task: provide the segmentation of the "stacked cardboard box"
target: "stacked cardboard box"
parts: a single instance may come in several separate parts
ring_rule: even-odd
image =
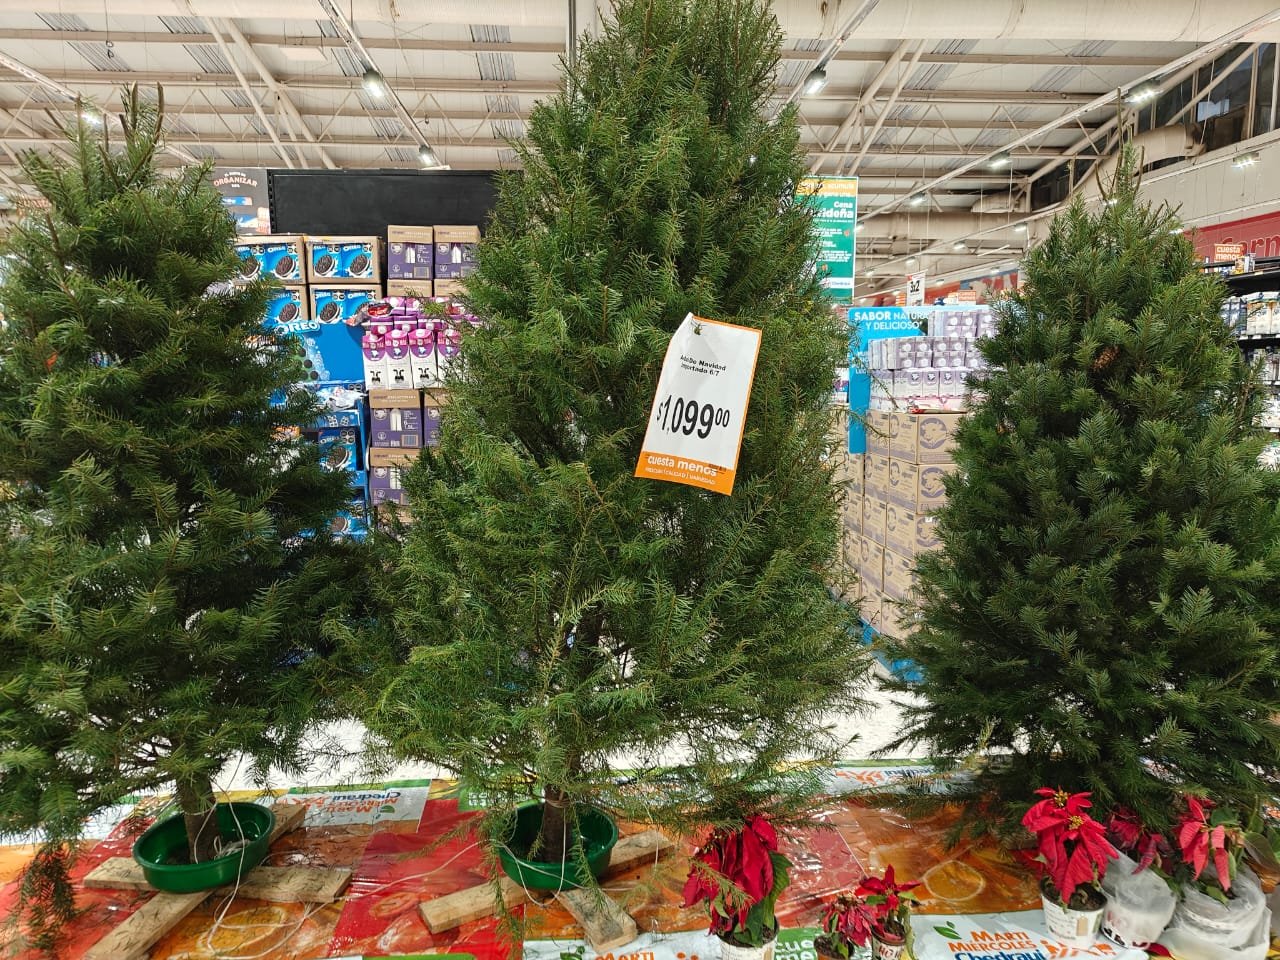
[[[836,479],[843,478],[843,555],[848,571],[859,579],[856,598],[863,619],[881,632],[898,637],[910,627],[913,568],[917,555],[937,547],[933,514],[945,501],[944,477],[955,469],[951,460],[955,431],[962,414],[955,412],[888,412],[872,410],[867,413],[867,454],[847,455]]]

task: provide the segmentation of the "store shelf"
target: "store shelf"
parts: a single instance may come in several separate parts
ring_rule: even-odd
[[[1243,343],[1266,342],[1280,342],[1280,333],[1270,333],[1256,334],[1238,334],[1237,339]]]
[[[1258,269],[1250,273],[1240,274],[1226,274],[1210,269],[1223,280],[1233,295],[1239,295],[1270,290],[1280,290],[1280,258],[1269,258],[1257,261]]]

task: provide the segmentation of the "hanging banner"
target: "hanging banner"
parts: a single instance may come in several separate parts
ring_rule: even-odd
[[[635,476],[690,485],[727,495],[732,492],[761,336],[757,329],[699,318],[689,313],[675,333],[667,348]]]
[[[818,245],[815,267],[824,291],[829,299],[845,303],[852,302],[853,296],[856,255],[855,238],[858,186],[858,177],[811,177],[800,180],[798,194],[809,196],[815,210],[814,229]]]
[[[224,205],[236,224],[237,233],[241,235],[267,235],[271,233],[268,186],[268,176],[266,168],[232,168],[216,167],[210,173],[213,185],[222,196]]]
[[[921,306],[925,304],[925,285],[926,273],[922,272],[909,275],[906,297],[906,306]]]

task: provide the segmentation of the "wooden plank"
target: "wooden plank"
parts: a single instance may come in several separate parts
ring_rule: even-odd
[[[621,872],[642,865],[646,862],[652,863],[674,848],[675,844],[668,837],[656,830],[650,830],[621,838],[614,847],[605,875]]]
[[[158,893],[85,953],[84,960],[142,960],[151,946],[207,898],[208,890],[189,894]]]
[[[307,808],[305,804],[276,802],[271,808],[277,820],[269,838],[268,845],[274,844],[281,836],[301,827],[305,818]]]
[[[88,874],[83,881],[84,887],[91,888],[141,890],[153,890],[145,879],[141,866],[131,858],[121,857],[113,857],[105,861]]]
[[[494,915],[498,911],[492,883],[485,883],[421,903],[419,909],[421,916],[431,932],[436,933],[455,928],[465,923]],[[504,876],[499,878],[502,900],[507,910],[521,903],[525,897],[525,891],[521,885]]]
[[[587,944],[599,954],[622,947],[636,939],[638,931],[634,919],[622,909],[620,905],[599,888],[566,890],[556,894],[556,898],[578,921],[582,927]]]
[[[228,895],[235,889],[236,897],[284,903],[326,903],[335,901],[351,880],[352,870],[347,868],[281,867],[257,866],[243,878],[238,887],[226,886],[217,891],[219,895]]]

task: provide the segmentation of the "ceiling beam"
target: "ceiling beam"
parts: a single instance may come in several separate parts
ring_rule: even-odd
[[[451,109],[446,113],[436,111],[420,114],[419,118],[431,122],[444,122],[448,120],[529,120],[531,111],[523,110],[515,113],[470,109]],[[391,110],[368,110],[353,108],[331,109],[300,107],[297,112],[304,118],[329,120],[333,118],[360,119],[375,117],[395,118],[399,115]],[[253,108],[228,104],[215,107],[195,104],[180,108],[174,105],[170,112],[185,119],[207,117],[257,116]],[[979,120],[950,121],[926,120],[900,124],[889,119],[884,126],[889,128],[908,127],[929,130],[985,130],[989,124]],[[16,114],[27,113],[43,114],[49,110],[69,113],[74,112],[74,105],[67,103],[36,103],[13,100],[0,102],[0,109]],[[1002,129],[1019,130],[1033,130],[1043,126],[1041,121],[1020,121],[1002,124]],[[807,120],[809,125],[818,128],[836,126],[837,118],[809,118]],[[1090,125],[1085,125],[1086,130],[1096,129]]]
[[[897,99],[898,103],[1014,103],[1022,105],[1067,106],[1088,104],[1111,93],[1066,93],[1010,90],[905,89]],[[126,81],[145,85],[164,84],[176,87],[223,87],[236,83],[234,75],[176,71],[133,71],[117,73],[91,70],[64,70],[50,76],[62,83],[89,86],[117,86]],[[510,80],[498,81],[452,77],[387,77],[388,82],[399,88],[422,92],[553,94],[559,90],[559,81]],[[278,82],[292,89],[355,90],[361,87],[360,77],[301,75],[279,75]],[[821,93],[807,99],[848,101],[859,97],[858,88],[828,88]],[[885,100],[887,96],[876,96],[876,101]],[[0,83],[8,79],[0,74]]]
[[[1089,67],[1148,68],[1160,66],[1165,58],[1121,55],[1088,57],[1059,54],[946,54],[923,52],[921,62],[927,64],[947,64],[1055,66],[1072,65]],[[0,28],[0,40],[37,41],[70,41],[159,44],[213,44],[213,37],[206,33],[178,33],[143,31],[79,31]],[[435,39],[362,37],[363,44],[370,49],[471,53],[478,52],[499,52],[558,56],[566,51],[562,42],[485,42]],[[342,38],[313,35],[246,34],[249,43],[263,46],[319,48],[342,48]],[[836,62],[882,63],[889,54],[881,51],[844,49],[829,59]],[[820,50],[785,49],[779,53],[784,60],[816,61],[821,54]]]

